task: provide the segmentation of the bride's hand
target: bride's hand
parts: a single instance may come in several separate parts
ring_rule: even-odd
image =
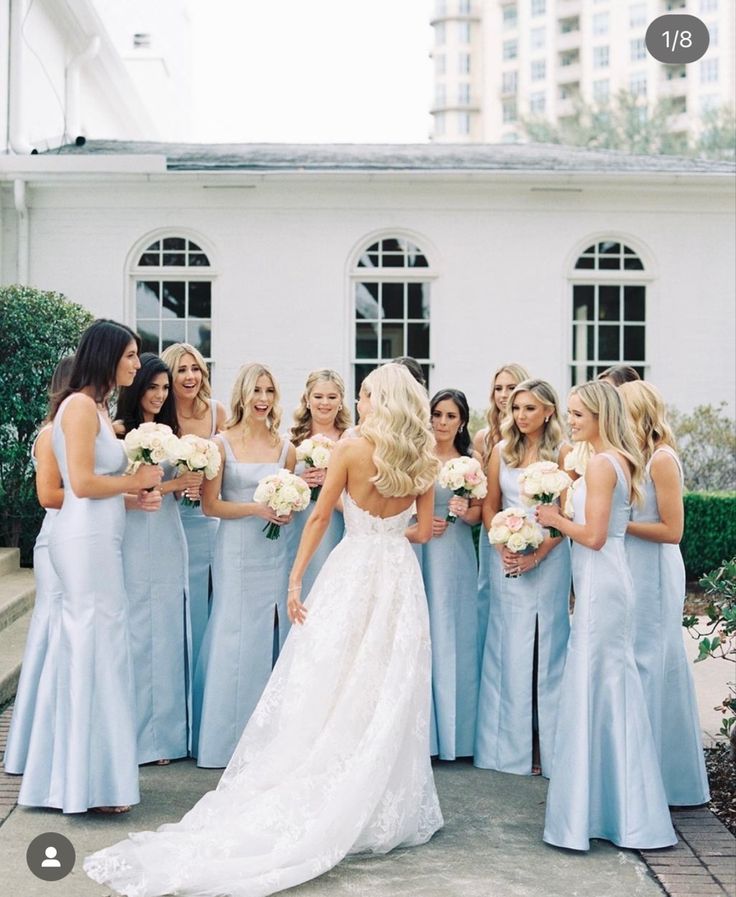
[[[288,590],[287,607],[288,616],[292,624],[303,624],[306,618],[308,612],[302,603],[300,598],[301,590],[301,584],[293,586],[290,586]]]

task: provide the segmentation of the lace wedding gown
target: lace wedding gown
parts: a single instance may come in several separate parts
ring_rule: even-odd
[[[331,868],[349,853],[385,853],[394,848],[424,844],[443,824],[429,759],[430,647],[426,600],[415,555],[404,535],[412,509],[382,520],[357,506],[345,493],[346,536],[326,561],[305,604],[310,610],[305,625],[293,628],[266,688],[215,791],[207,793],[179,823],[161,826],[157,832],[142,832],[88,857],[83,866],[90,877],[131,897],[172,894],[202,897],[262,897],[309,880]]]

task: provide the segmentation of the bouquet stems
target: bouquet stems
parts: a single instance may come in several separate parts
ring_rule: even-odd
[[[542,495],[540,502],[542,504],[553,504],[555,501],[554,497],[547,495]],[[549,527],[549,533],[552,538],[558,538],[562,536],[562,534],[557,528],[553,527]]]
[[[261,531],[266,533],[266,537],[270,540],[274,540],[280,538],[280,532],[281,528],[278,524],[268,521]]]

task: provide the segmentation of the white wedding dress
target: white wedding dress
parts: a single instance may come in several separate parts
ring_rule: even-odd
[[[179,823],[161,826],[156,832],[138,833],[85,859],[84,869],[91,878],[131,897],[175,894],[202,897],[262,897],[317,877],[351,853],[385,853],[397,847],[424,844],[443,824],[429,758],[429,730],[431,657],[426,599],[416,557],[404,535],[412,509],[382,520],[362,510],[344,493],[346,534],[324,565],[305,603],[310,610],[304,626],[293,627],[267,686],[215,791],[207,793]]]

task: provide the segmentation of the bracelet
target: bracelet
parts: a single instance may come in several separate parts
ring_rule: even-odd
[[[537,568],[539,564],[539,561],[536,550],[533,555],[534,559],[534,567]]]
[[[302,588],[301,584],[299,584],[299,585],[291,587],[287,589],[287,593],[289,592],[298,591]]]

